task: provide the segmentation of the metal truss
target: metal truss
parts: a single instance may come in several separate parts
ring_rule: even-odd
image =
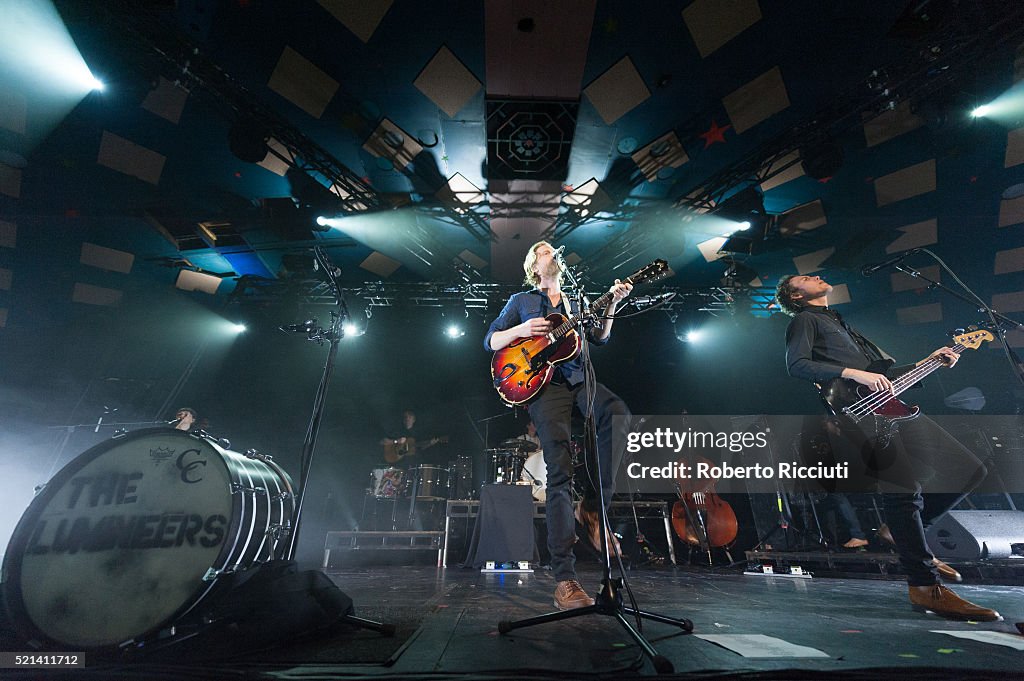
[[[795,152],[802,148],[833,139],[864,122],[863,115],[877,115],[894,108],[899,102],[913,100],[919,101],[942,90],[973,70],[978,62],[1003,45],[1019,43],[1024,37],[1024,4],[999,2],[977,2],[977,11],[990,13],[975,22],[951,21],[945,29],[926,36],[914,47],[913,54],[874,70],[864,79],[833,100],[828,106],[766,142],[743,158],[701,182],[676,199],[675,207],[701,212],[712,209],[735,188],[759,184],[783,172],[800,161]],[[989,19],[987,26],[980,20]]]
[[[140,10],[137,6],[115,2],[107,17],[115,30],[129,41],[130,47],[158,57],[171,72],[177,85],[192,93],[202,95],[232,123],[242,122],[269,137],[268,151],[287,166],[305,172],[325,186],[336,199],[339,213],[352,213],[384,209],[389,207],[383,196],[368,185],[362,178],[261,100],[241,83],[208,58],[199,48],[152,13]],[[443,203],[435,206],[416,206],[428,213],[462,227],[476,239],[486,243],[494,238],[486,217],[471,210],[462,211]]]
[[[522,285],[497,283],[387,282],[366,282],[358,285],[344,287],[342,291],[350,307],[377,308],[434,308],[446,310],[463,310],[469,313],[496,314],[512,294],[523,290]],[[288,300],[301,306],[336,305],[332,290],[326,283],[313,279],[303,279],[290,282],[270,280],[253,277],[241,277],[229,301],[238,304],[263,304]],[[676,293],[675,297],[657,308],[670,313],[689,312],[707,313],[713,315],[734,314],[746,299],[753,300],[753,296],[759,290],[735,286],[714,286],[701,288],[664,287],[646,292],[646,295]],[[592,300],[600,297],[605,291],[596,289],[589,294]]]

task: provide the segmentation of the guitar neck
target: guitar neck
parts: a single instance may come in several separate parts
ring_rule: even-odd
[[[892,381],[894,395],[898,395],[905,391],[936,370],[945,366],[943,362],[934,357],[930,357],[913,369],[901,375]],[[955,353],[960,354],[966,349],[966,345],[956,344],[950,347]]]
[[[569,333],[579,322],[586,314],[591,314],[608,306],[613,301],[613,294],[609,291],[604,294],[594,301],[589,305],[586,312],[581,311],[570,317],[563,323],[552,330],[552,334],[555,338],[559,338]],[[622,283],[634,284],[633,277],[629,276]]]

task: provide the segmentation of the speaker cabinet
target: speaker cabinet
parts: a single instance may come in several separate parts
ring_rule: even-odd
[[[929,547],[938,558],[952,560],[975,560],[985,558],[1009,558],[1013,553],[1012,544],[1024,544],[1024,512],[1005,510],[953,510],[942,516],[928,529],[926,536]]]

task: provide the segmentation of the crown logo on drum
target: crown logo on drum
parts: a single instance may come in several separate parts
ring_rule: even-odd
[[[155,449],[150,449],[150,457],[154,464],[154,465],[158,465],[171,458],[174,454],[174,450],[170,448],[158,447]]]

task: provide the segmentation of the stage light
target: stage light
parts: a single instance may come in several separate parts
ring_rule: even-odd
[[[362,335],[359,331],[359,327],[355,324],[351,322],[346,322],[343,326],[343,332],[345,337],[351,337],[355,336]]]
[[[0,30],[0,62],[4,63],[7,76],[23,80],[27,87],[47,91],[52,95],[59,93],[68,97],[83,96],[89,91],[102,89],[103,85],[90,71],[52,2],[45,0],[10,0],[4,5],[5,21]]]
[[[332,221],[325,216],[320,215],[316,219],[316,224],[322,227],[326,226],[328,227],[332,225],[328,224]]]
[[[718,217],[736,221],[736,228],[724,236],[730,237],[720,246],[720,251],[749,254],[755,254],[762,249],[768,226],[768,217],[764,208],[762,194],[754,187],[747,187],[724,200],[712,210],[712,214]]]
[[[676,335],[678,341],[686,343],[695,343],[701,341],[704,335],[703,332],[698,329],[691,329],[687,330],[676,328]]]
[[[230,330],[237,334],[241,334],[247,330],[247,326],[244,324],[238,323],[230,324]]]
[[[971,116],[976,118],[985,116],[992,112],[992,105],[982,105],[977,107],[971,112]]]
[[[455,324],[450,324],[446,329],[445,333],[448,337],[452,339],[461,337],[465,335],[465,332],[462,328]]]

